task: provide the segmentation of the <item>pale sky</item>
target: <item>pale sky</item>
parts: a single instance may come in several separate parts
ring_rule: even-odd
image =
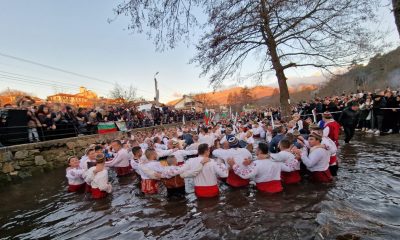
[[[187,63],[195,53],[194,47],[188,47],[184,44],[179,45],[176,49],[156,53],[152,40],[148,40],[145,35],[133,34],[126,29],[130,19],[122,15],[109,24],[107,20],[114,17],[112,10],[120,1],[93,0],[71,0],[67,1],[55,0],[0,0],[0,29],[1,33],[0,42],[0,91],[9,88],[22,90],[43,98],[56,92],[76,93],[81,85],[96,92],[100,95],[107,96],[114,81],[123,86],[127,86],[131,84],[138,89],[138,95],[151,100],[154,96],[154,86],[153,77],[156,71],[160,72],[158,76],[161,101],[169,101],[184,93],[212,91],[206,78],[199,78],[200,69]],[[388,7],[383,7],[380,12],[382,21],[378,25],[391,31],[388,38],[395,46],[399,44],[399,38],[395,29],[394,19]],[[289,80],[293,78],[292,84],[301,81],[312,81],[319,72],[309,69],[296,69],[287,73]],[[2,54],[13,56],[107,81],[106,82],[75,76],[2,56]],[[275,84],[274,75],[272,74],[262,83],[268,85]],[[245,82],[241,84],[252,85],[252,82]],[[230,81],[226,85],[231,85],[236,82]],[[247,73],[245,68],[242,72]]]

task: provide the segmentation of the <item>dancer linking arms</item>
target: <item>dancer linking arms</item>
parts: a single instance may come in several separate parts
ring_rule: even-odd
[[[265,143],[259,143],[256,154],[258,159],[252,162],[248,159],[243,164],[248,166],[244,167],[240,167],[233,159],[228,160],[228,164],[230,165],[236,174],[245,179],[252,179],[256,182],[256,186],[259,191],[269,193],[275,193],[280,192],[283,190],[281,182],[281,167],[280,163],[272,161],[272,160],[268,154],[268,145]]]

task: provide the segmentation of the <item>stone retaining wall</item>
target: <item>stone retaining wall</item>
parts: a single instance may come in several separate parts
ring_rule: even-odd
[[[121,139],[127,136],[127,132],[113,132],[115,133],[90,135],[49,141],[36,143],[18,145],[2,148],[0,148],[0,185],[10,184],[35,175],[39,175],[47,171],[50,171],[55,168],[65,167],[67,158],[74,155],[80,157],[84,154],[84,150],[91,144],[116,139]],[[167,128],[175,127],[181,124],[171,124],[167,125],[146,128],[134,129],[130,131],[133,134],[138,131],[150,131],[156,128],[162,127]]]

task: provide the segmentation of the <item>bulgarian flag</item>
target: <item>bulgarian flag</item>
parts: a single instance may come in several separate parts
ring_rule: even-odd
[[[207,108],[205,109],[204,118],[205,124],[208,125],[209,123],[210,117],[210,113],[208,109]]]
[[[117,130],[117,128],[114,122],[105,122],[103,123],[99,123],[98,126],[98,133],[100,134],[104,134],[112,132],[116,132]]]

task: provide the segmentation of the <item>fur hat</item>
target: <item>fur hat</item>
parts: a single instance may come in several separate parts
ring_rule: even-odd
[[[322,129],[318,126],[320,125],[314,124],[310,124],[309,128],[311,129],[309,130],[320,130]]]
[[[234,148],[239,147],[239,140],[233,135],[227,135],[226,137],[229,144],[230,148]]]
[[[312,132],[309,136],[309,137],[313,137],[320,140],[321,142],[322,138],[322,135],[320,133],[316,132]]]

